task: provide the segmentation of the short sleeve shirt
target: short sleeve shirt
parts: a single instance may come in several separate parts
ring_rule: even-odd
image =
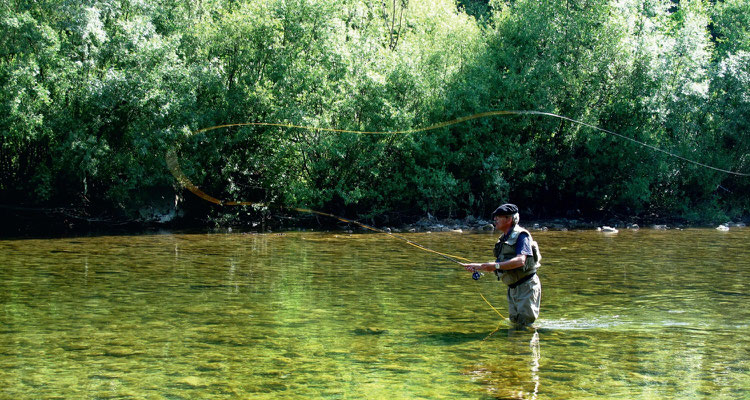
[[[516,245],[516,254],[520,254],[528,256],[533,256],[530,236],[525,233],[521,233],[518,238]]]
[[[515,252],[518,256],[520,254],[528,256],[533,256],[531,242],[529,234],[525,233],[521,233],[518,238],[516,242]],[[500,257],[495,261],[500,263]],[[505,240],[504,236],[501,240]]]

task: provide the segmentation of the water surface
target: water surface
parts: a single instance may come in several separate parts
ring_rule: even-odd
[[[489,274],[476,282],[453,264],[382,234],[298,233],[272,234],[170,234],[0,241],[0,398],[163,398],[167,399],[226,398],[420,398],[429,399],[490,398],[731,399],[750,398],[748,282],[750,267],[750,229],[723,231],[697,229],[680,231],[622,231],[614,236],[595,232],[534,232],[544,257],[540,276],[543,284],[542,311],[535,330],[515,332],[481,299],[480,292],[506,317],[505,288]],[[427,247],[479,261],[489,261],[496,236],[488,233],[404,234]]]

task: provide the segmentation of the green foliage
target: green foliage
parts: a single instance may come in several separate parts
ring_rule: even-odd
[[[733,54],[741,51],[750,52],[750,2],[743,0],[724,0],[716,3],[712,11],[713,28],[716,36],[717,48],[718,57],[724,57],[728,54]]]
[[[739,216],[749,208],[748,180],[694,166],[586,127],[542,116],[493,117],[419,134],[361,135],[275,127],[224,128],[192,135],[196,130],[226,123],[265,122],[368,131],[407,130],[490,110],[539,110],[565,115],[708,164],[736,171],[750,172],[748,122],[750,118],[750,37],[747,29],[750,11],[745,1],[729,0],[711,4],[705,1],[625,0],[406,1],[370,2],[359,0],[205,0],[200,2],[104,0],[79,2],[10,0],[0,10],[0,158],[0,202],[5,204],[76,205],[137,217],[142,208],[181,200],[180,208],[221,221],[232,221],[253,209],[227,215],[183,193],[165,167],[164,154],[173,143],[179,143],[183,172],[205,191],[219,198],[315,208],[357,217],[433,214],[443,216],[485,215],[501,201],[515,201],[536,215],[649,215],[722,218]]]
[[[55,79],[56,54],[60,46],[57,35],[49,26],[40,23],[27,12],[15,14],[4,9],[0,17],[0,29],[7,33],[0,37],[0,143],[0,191],[13,195],[28,194],[43,200],[49,199],[50,183],[49,172],[43,168],[36,168],[36,164],[45,163],[49,157],[48,148],[54,138],[49,126],[45,122],[45,112],[50,106],[53,100],[53,86]],[[30,188],[23,186],[32,182],[37,185]]]

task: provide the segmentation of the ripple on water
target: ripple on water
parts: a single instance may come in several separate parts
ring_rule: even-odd
[[[535,324],[539,330],[581,330],[602,329],[626,326],[626,322],[621,320],[616,316],[612,317],[602,317],[582,319],[570,319],[548,320],[538,320]]]

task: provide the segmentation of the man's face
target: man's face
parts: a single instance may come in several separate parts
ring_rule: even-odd
[[[506,231],[507,229],[511,224],[512,220],[510,216],[506,216],[498,215],[493,218],[494,220],[495,229],[498,230],[502,231]]]

